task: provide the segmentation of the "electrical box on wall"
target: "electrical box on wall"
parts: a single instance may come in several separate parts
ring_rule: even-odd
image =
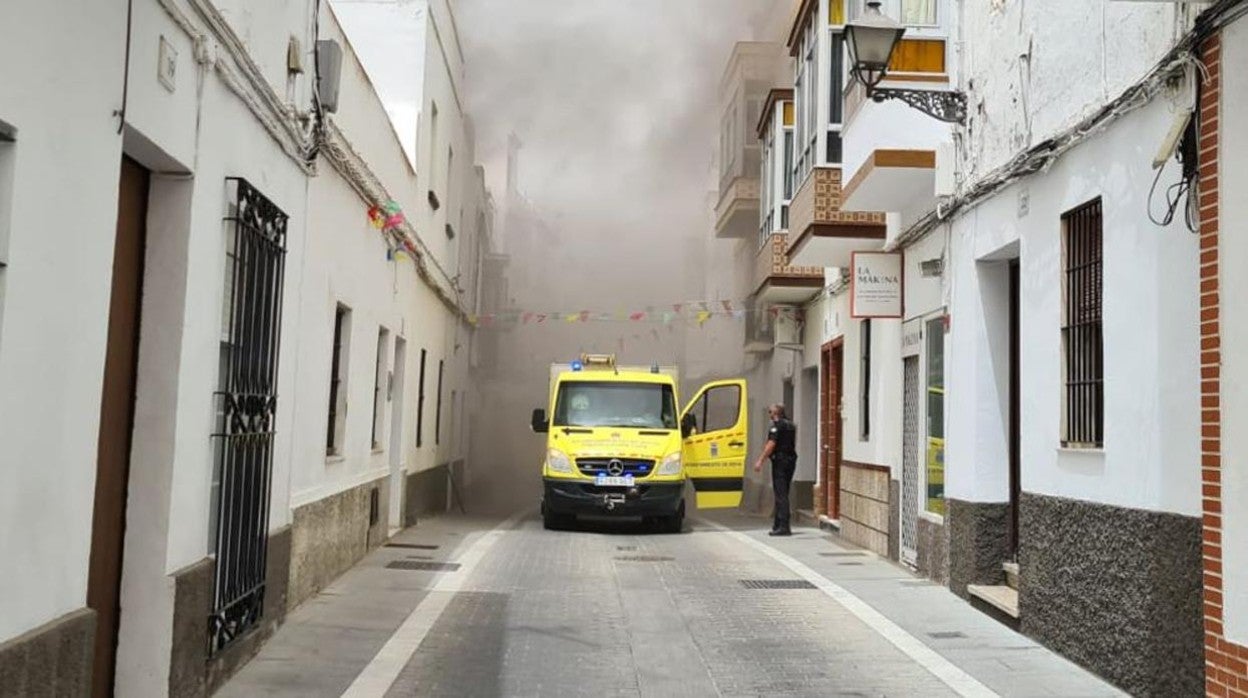
[[[318,40],[316,44],[317,90],[321,107],[328,112],[336,112],[338,102],[342,60],[342,50],[335,40]]]

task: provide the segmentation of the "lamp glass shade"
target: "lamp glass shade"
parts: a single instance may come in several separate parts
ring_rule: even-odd
[[[880,2],[870,2],[862,15],[847,24],[845,30],[852,71],[871,86],[879,82],[883,77],[895,48],[904,34],[905,27],[892,20],[879,11]]]
[[[857,63],[867,67],[886,66],[889,62],[895,46],[900,39],[904,31],[903,27],[851,26],[847,28],[847,39],[851,49],[851,56]]]

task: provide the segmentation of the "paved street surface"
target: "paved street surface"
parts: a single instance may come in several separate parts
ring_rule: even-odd
[[[918,579],[888,561],[839,544],[823,532],[803,528],[791,539],[768,539],[766,521],[730,513],[693,520],[680,535],[651,534],[637,526],[593,525],[574,532],[549,532],[528,512],[508,520],[447,516],[404,531],[294,613],[272,642],[217,695],[233,697],[274,696],[948,696],[952,695],[1079,696],[1119,695],[1111,686],[975,610],[943,587]],[[451,572],[404,569],[438,562],[460,564]]]

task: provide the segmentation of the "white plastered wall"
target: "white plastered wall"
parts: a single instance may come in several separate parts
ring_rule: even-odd
[[[1010,3],[960,3],[960,85],[969,90],[972,137],[963,143],[961,175],[972,182],[1004,163],[1017,152],[1041,142],[1091,114],[1147,73],[1174,43],[1181,3],[1110,2]],[[985,116],[976,114],[980,104],[988,106]]]
[[[1147,219],[1147,197],[1152,176],[1151,159],[1173,117],[1168,102],[1159,100],[1124,118],[1065,155],[1049,172],[1033,176],[987,201],[954,223],[951,356],[950,395],[974,395],[980,401],[974,410],[950,410],[950,496],[975,501],[1003,501],[1006,463],[1001,427],[1000,369],[988,370],[995,333],[987,332],[985,318],[1002,310],[983,307],[984,286],[975,261],[1010,244],[1015,230],[1021,255],[1021,333],[1022,487],[1026,492],[1194,516],[1199,514],[1199,461],[1192,447],[1199,439],[1197,296],[1197,241],[1179,222],[1162,229]],[[1100,196],[1104,202],[1104,252],[1105,448],[1091,452],[1060,449],[1062,381],[1061,364],[1062,283],[1061,214]],[[1020,218],[1018,200],[1020,186],[1029,191],[1028,213]]]
[[[228,203],[227,177],[243,177],[289,216],[280,357],[269,527],[272,531],[289,523],[289,471],[293,442],[294,388],[299,312],[296,304],[306,216],[307,177],[240,99],[210,67],[197,65],[190,39],[155,2],[135,2],[130,89],[127,111],[126,152],[157,173],[149,202],[147,255],[123,580],[116,688],[123,695],[158,695],[167,690],[172,634],[174,573],[211,555],[213,547],[211,484],[215,467],[212,442],[227,273],[226,238],[234,232],[224,220]],[[237,33],[250,36],[253,50],[273,46],[281,57],[291,35],[310,47],[311,10],[291,6],[264,18],[243,12],[225,15]],[[284,65],[261,64],[275,91],[302,105],[309,99],[308,78],[286,83]],[[156,81],[155,60],[162,36],[179,52],[176,87],[171,93]],[[282,29],[265,32],[236,22],[272,22]]]
[[[5,4],[4,15],[23,19],[0,24],[0,85],[0,118],[18,129],[16,143],[6,146],[9,162],[0,164],[13,174],[10,195],[0,202],[0,226],[8,226],[9,236],[0,319],[0,528],[0,558],[6,560],[6,573],[0,576],[0,643],[85,605],[93,507],[102,370],[105,354],[121,148],[114,111],[121,105],[126,4],[118,0],[84,3],[68,14],[59,4],[33,0],[16,0]],[[75,36],[72,52],[48,36]]]

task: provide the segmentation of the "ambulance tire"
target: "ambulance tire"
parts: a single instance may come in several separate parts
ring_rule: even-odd
[[[574,517],[553,512],[546,508],[544,502],[542,508],[543,526],[545,530],[565,530],[572,527],[574,523]]]
[[[683,530],[685,511],[684,503],[682,502],[679,509],[676,514],[661,519],[660,526],[660,530],[665,533],[680,534]]]

